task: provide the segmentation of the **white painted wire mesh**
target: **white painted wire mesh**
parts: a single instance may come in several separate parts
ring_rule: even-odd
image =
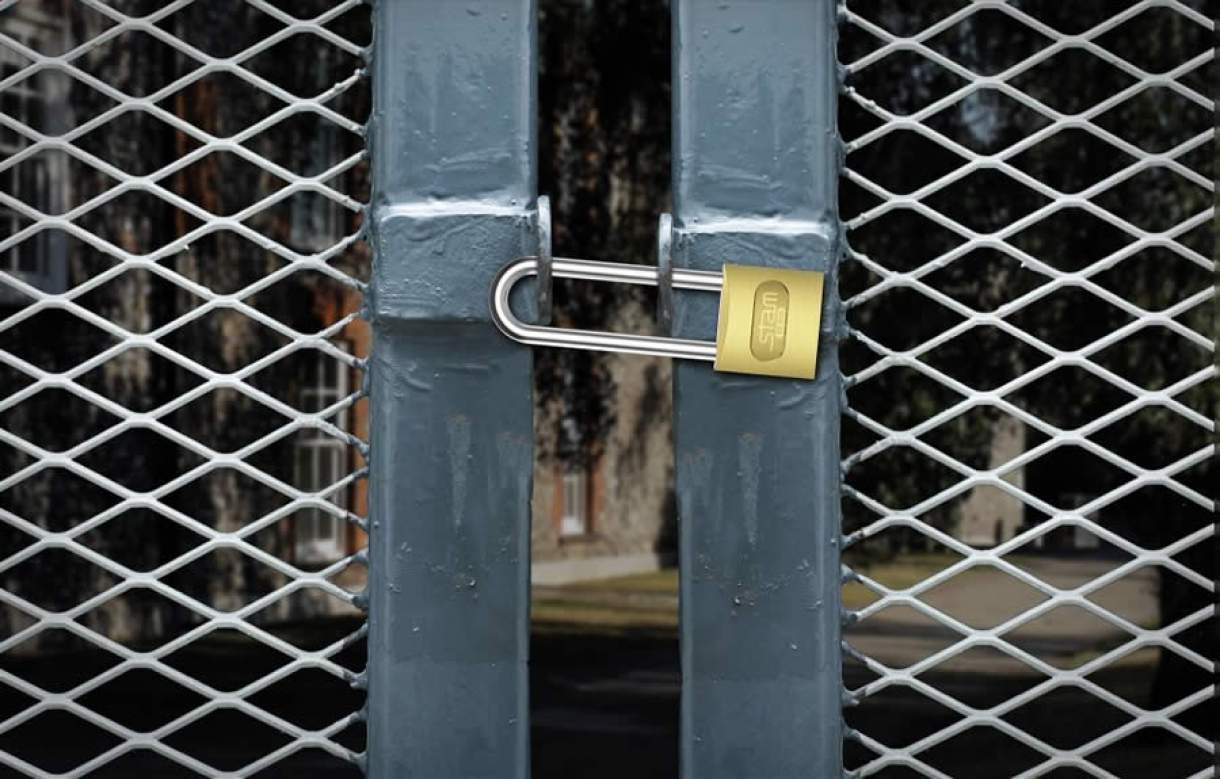
[[[368,6],[359,0],[7,0],[0,5],[0,540],[0,773],[38,776],[267,775],[351,776],[362,748],[361,694],[351,688],[364,663],[362,618],[358,610],[363,508],[363,359],[368,337],[357,312],[368,260],[359,234],[367,188],[363,133],[368,104],[364,67],[370,36]]]
[[[857,619],[847,630],[846,681],[858,703],[847,709],[846,761],[860,775],[997,776],[1214,776],[1214,376],[1214,6],[1205,2],[901,2],[847,0],[839,51],[848,75],[840,116],[848,152],[843,194],[852,251],[843,275],[853,339],[844,350],[850,408],[845,421],[847,558],[858,574],[843,592]]]

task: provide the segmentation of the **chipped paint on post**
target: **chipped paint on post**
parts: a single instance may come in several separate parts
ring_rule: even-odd
[[[528,592],[530,500],[532,465],[531,352],[504,339],[488,321],[487,297],[492,276],[507,260],[537,250],[530,209],[535,197],[535,8],[532,0],[472,0],[438,4],[429,0],[379,0],[375,13],[374,111],[371,143],[375,190],[370,217],[375,259],[368,310],[375,330],[370,389],[371,401],[368,774],[376,779],[460,776],[513,779],[528,778]]]
[[[682,362],[675,370],[675,443],[677,499],[680,519],[682,658],[681,776],[691,779],[822,779],[841,776],[839,420],[841,387],[837,353],[837,263],[838,259],[835,10],[832,0],[676,1],[674,24],[674,266],[718,270],[725,263],[813,269],[827,273],[816,378],[811,382],[715,373],[705,364]],[[690,294],[677,296],[674,335],[705,340],[716,331],[716,299]]]

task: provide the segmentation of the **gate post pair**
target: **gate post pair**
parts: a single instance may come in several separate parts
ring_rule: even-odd
[[[528,777],[528,647],[530,482],[533,473],[530,351],[503,338],[488,321],[488,292],[496,269],[517,256],[536,253],[536,8],[533,0],[378,0],[375,11],[374,106],[371,147],[375,194],[369,216],[375,254],[369,309],[374,329],[371,386],[368,774],[373,777]],[[839,146],[835,129],[835,9],[831,0],[675,0],[673,10],[674,221],[672,239],[674,265],[716,270],[725,262],[823,270],[828,282],[817,376],[811,383],[714,373],[707,364],[679,364],[675,373],[675,456],[680,535],[682,697],[681,774],[692,779],[827,777],[841,774],[838,426],[841,388],[836,349],[839,234],[836,200]],[[704,296],[677,296],[672,334],[708,340],[716,331],[716,301]]]

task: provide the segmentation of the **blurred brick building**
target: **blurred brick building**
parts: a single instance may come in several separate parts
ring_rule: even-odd
[[[63,467],[35,462],[21,448],[0,444],[0,479],[21,476],[0,494],[0,512],[57,533],[91,523],[75,540],[134,571],[152,571],[178,591],[225,611],[241,608],[280,589],[287,579],[271,562],[227,547],[199,553],[207,545],[190,523],[246,536],[255,546],[296,568],[323,571],[343,589],[359,590],[366,574],[359,564],[331,570],[366,544],[364,533],[339,514],[365,515],[364,459],[349,441],[307,426],[284,434],[293,419],[259,397],[308,413],[331,409],[325,419],[358,439],[368,440],[366,401],[357,397],[371,332],[358,313],[361,292],[345,278],[366,279],[370,257],[358,235],[369,192],[362,136],[316,110],[292,110],[249,78],[327,107],[359,126],[366,120],[369,97],[360,57],[312,34],[293,35],[250,57],[242,53],[274,33],[279,23],[253,6],[240,5],[240,25],[212,4],[192,4],[156,24],[204,54],[238,63],[198,75],[203,64],[142,31],[125,31],[73,60],[79,76],[46,69],[14,79],[31,64],[22,47],[49,57],[73,52],[73,42],[103,35],[113,21],[87,5],[55,0],[16,3],[0,15],[0,34],[16,43],[0,46],[3,112],[0,151],[11,163],[0,174],[2,236],[30,232],[0,256],[0,303],[0,319],[18,318],[0,334],[0,348],[15,358],[0,365],[5,394],[18,393],[37,378],[19,366],[69,377],[74,390],[40,389],[0,412],[0,428],[47,453],[85,449],[73,458],[118,489],[157,496],[149,506],[110,511],[122,496]],[[539,377],[538,439],[533,541],[536,581],[553,582],[656,568],[673,548],[667,361],[606,358],[605,402],[612,411],[593,458],[549,457],[580,411],[547,389],[585,371],[569,365]],[[1,574],[5,588],[50,611],[62,611],[112,589],[123,578],[59,547],[33,553]],[[187,629],[199,615],[138,586],[103,599],[81,619],[114,639],[138,641]],[[298,588],[260,610],[255,619],[281,620],[352,611],[347,604],[316,588]],[[609,227],[655,211],[655,194],[620,167],[612,175],[621,191]],[[139,421],[109,436],[124,419],[106,410],[110,402],[159,422],[217,453],[237,453],[239,462],[215,463]],[[648,330],[651,318],[642,300],[613,301],[618,326]],[[368,40],[368,8],[358,8],[328,23],[352,40]],[[317,348],[290,348],[289,332],[321,336],[356,360],[341,360]],[[285,509],[295,492],[324,494],[339,510]],[[0,523],[3,557],[29,547],[33,537]],[[23,285],[45,294],[64,294],[86,314],[55,303],[39,307]],[[121,340],[104,323],[167,346],[172,354]],[[203,231],[193,207],[240,222]],[[35,225],[29,210],[70,216],[68,223]],[[27,150],[43,136],[68,136],[70,145]],[[0,613],[8,629],[19,629],[30,617],[11,609]],[[236,148],[195,152],[208,139],[231,139]],[[216,376],[229,376],[245,385],[196,389]],[[106,84],[148,105],[117,103]],[[292,177],[315,177],[326,189],[295,185]],[[230,296],[249,307],[209,303],[216,296]],[[322,257],[338,274],[304,263]],[[116,0],[119,11],[137,12],[134,2]],[[163,189],[122,186],[136,179]]]

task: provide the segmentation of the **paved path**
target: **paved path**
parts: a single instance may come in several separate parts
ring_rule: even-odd
[[[997,569],[985,565],[959,575],[920,596],[923,601],[976,629],[989,629],[1002,624],[1046,599],[1041,592]],[[1130,634],[1115,624],[1076,606],[1059,606],[1041,617],[1004,634],[1011,642],[1059,668],[1075,667],[1098,652],[1122,643]],[[958,640],[961,635],[911,608],[896,605],[882,610],[845,631],[849,641],[863,652],[892,667],[906,667]],[[1142,627],[1158,625],[1157,589],[1159,576],[1155,568],[1145,567],[1088,596],[1091,601]],[[1077,588],[1114,568],[1117,562],[1108,560],[1021,557],[1019,566],[1051,585],[1061,588]],[[979,657],[964,658],[976,672],[988,672],[985,656],[1006,667],[995,671],[1012,672],[1004,655],[994,653],[972,653]]]

